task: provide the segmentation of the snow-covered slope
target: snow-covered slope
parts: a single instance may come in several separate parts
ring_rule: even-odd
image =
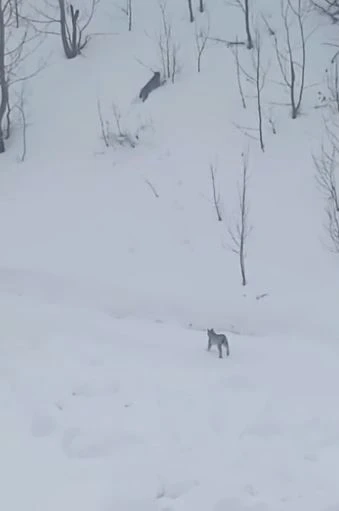
[[[267,333],[298,330],[336,336],[338,332],[335,298],[338,287],[337,259],[324,248],[323,201],[315,182],[312,155],[318,148],[322,131],[321,110],[315,110],[318,89],[324,91],[323,77],[330,53],[323,43],[330,39],[330,29],[316,12],[307,17],[306,30],[313,33],[309,40],[305,97],[301,117],[292,122],[286,102],[286,94],[281,85],[271,40],[260,17],[262,11],[279,35],[281,31],[280,9],[262,1],[254,10],[262,33],[263,68],[268,72],[262,95],[265,117],[270,116],[276,124],[277,135],[273,136],[268,120],[264,120],[265,154],[261,153],[258,143],[234,126],[257,128],[253,86],[244,80],[243,86],[249,97],[247,111],[242,109],[237,85],[233,55],[225,46],[210,40],[203,55],[200,75],[196,71],[195,31],[210,25],[210,37],[231,40],[243,37],[243,17],[241,11],[219,2],[207,3],[208,14],[196,14],[196,25],[188,23],[186,2],[172,2],[167,8],[175,39],[180,45],[178,57],[181,71],[174,85],[168,84],[152,94],[144,104],[135,100],[141,87],[151,74],[139,61],[154,69],[160,68],[156,41],[160,30],[158,3],[150,1],[134,5],[134,29],[129,33],[122,12],[110,2],[101,1],[91,31],[105,35],[93,37],[82,57],[69,62],[63,57],[59,39],[52,35],[38,52],[48,55],[47,66],[34,80],[25,84],[28,122],[26,162],[19,166],[15,161],[20,151],[20,132],[15,132],[8,152],[2,159],[0,216],[2,240],[0,263],[4,270],[44,272],[57,277],[67,277],[89,287],[105,288],[111,295],[112,312],[173,319],[203,327],[210,322],[222,327],[233,325],[238,331]],[[229,248],[228,228],[236,215],[242,152],[249,146],[249,221],[253,229],[247,248],[248,288],[242,289],[237,256]],[[102,116],[114,126],[113,103],[120,110],[122,128],[133,133],[144,125],[137,148],[106,149],[102,140],[97,106],[100,100]],[[210,164],[216,166],[216,180],[224,221],[217,222],[212,197]],[[251,72],[251,61],[245,49],[240,48],[241,64]],[[258,303],[255,297],[265,293],[266,297]],[[150,184],[159,196],[155,197]]]
[[[187,1],[166,2],[181,65],[174,84],[168,83],[152,93],[144,104],[138,100],[139,90],[160,66],[157,43],[161,22],[157,0],[134,1],[133,31],[128,33],[125,14],[110,0],[101,0],[90,28],[95,34],[79,59],[65,60],[58,37],[50,35],[25,64],[26,70],[43,56],[47,63],[35,78],[25,83],[25,107],[27,119],[27,154],[24,162],[17,162],[21,152],[21,133],[16,127],[0,162],[0,212],[1,374],[0,399],[3,405],[0,429],[4,490],[0,496],[0,507],[12,511],[24,507],[29,511],[76,508],[109,511],[183,510],[242,511],[246,510],[333,511],[339,507],[337,484],[338,460],[337,368],[339,327],[337,300],[339,287],[338,256],[329,252],[323,223],[324,200],[316,184],[312,157],[322,142],[324,108],[318,108],[319,91],[325,94],[324,72],[333,50],[324,44],[334,37],[337,29],[313,10],[306,20],[307,60],[305,93],[301,117],[291,121],[273,47],[261,14],[281,36],[280,2],[256,0],[253,23],[260,28],[263,68],[268,70],[263,92],[265,153],[261,152],[256,136],[257,119],[253,85],[243,79],[248,109],[242,109],[233,55],[225,45],[214,40],[244,38],[243,13],[222,0],[206,0],[206,13],[195,13],[196,24],[189,24]],[[238,210],[238,185],[241,178],[242,152],[249,150],[249,221],[253,229],[247,243],[247,287],[241,285],[238,256],[231,251],[229,231]],[[101,136],[98,102],[104,119],[115,129],[114,108],[120,112],[122,129],[140,136],[136,147],[106,148]],[[215,353],[205,353],[207,326],[230,333],[231,359],[220,361]],[[197,73],[195,32],[209,27],[210,38]],[[223,221],[217,221],[209,166],[216,168],[216,181]],[[251,71],[251,53],[240,47],[241,66]],[[273,119],[277,133],[273,135],[268,118]]]

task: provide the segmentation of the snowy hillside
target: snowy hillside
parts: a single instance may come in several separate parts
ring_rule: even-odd
[[[206,0],[203,14],[193,0],[195,22],[189,23],[188,1],[170,0],[166,6],[166,23],[170,25],[177,64],[175,79],[152,92],[145,102],[139,101],[139,91],[162,66],[158,41],[164,29],[158,0],[133,1],[133,30],[129,31],[124,1],[101,0],[85,33],[93,35],[79,57],[65,59],[56,23],[41,23],[44,13],[51,17],[57,12],[38,0],[23,5],[21,26],[13,37],[19,39],[26,25],[35,38],[28,43],[35,48],[20,65],[19,76],[35,75],[24,82],[13,80],[13,99],[23,88],[26,149],[23,159],[22,118],[14,108],[12,133],[0,158],[0,227],[1,363],[3,416],[1,427],[4,453],[0,466],[6,480],[0,507],[15,511],[24,505],[28,511],[79,507],[83,510],[189,510],[238,511],[251,510],[326,511],[339,509],[338,473],[338,318],[339,257],[328,249],[330,242],[326,228],[326,199],[316,182],[313,156],[318,156],[326,133],[323,121],[332,122],[328,87],[339,27],[315,9],[306,10],[302,19],[306,48],[305,85],[299,116],[293,121],[275,47],[275,36],[283,63],[286,34],[279,1],[256,0],[250,19],[255,48],[230,43],[246,41],[243,10],[222,0]],[[244,154],[248,156],[246,268],[247,286],[242,285],[239,263],[231,233],[237,232]],[[219,362],[216,352],[206,353],[206,327],[229,334],[232,358]],[[255,60],[259,41],[264,152],[259,143]],[[297,19],[292,13],[290,32],[294,58],[302,58]],[[222,220],[218,221],[213,195],[212,167],[215,193]],[[243,108],[237,75],[236,55],[245,104]],[[80,14],[86,17],[91,1],[83,1]],[[200,44],[202,69],[197,71]]]

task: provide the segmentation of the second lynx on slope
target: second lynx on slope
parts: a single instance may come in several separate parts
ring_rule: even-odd
[[[227,358],[230,354],[229,345],[228,340],[225,334],[218,334],[215,332],[213,328],[211,329],[207,329],[208,339],[208,345],[207,350],[210,351],[210,350],[213,345],[217,345],[219,353],[219,358],[223,358],[222,353],[222,346],[224,346],[226,350],[226,352]]]

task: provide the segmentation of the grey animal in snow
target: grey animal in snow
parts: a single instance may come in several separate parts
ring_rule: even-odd
[[[208,344],[207,351],[211,351],[210,350],[213,345],[217,345],[219,353],[219,358],[223,358],[222,351],[222,346],[224,346],[225,347],[227,358],[230,354],[230,352],[228,340],[225,334],[218,334],[214,331],[213,327],[212,329],[207,329],[208,339]]]
[[[161,85],[161,79],[160,72],[154,72],[153,76],[140,91],[139,97],[144,103],[148,97],[150,93]]]

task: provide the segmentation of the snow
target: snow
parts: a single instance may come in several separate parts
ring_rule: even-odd
[[[265,151],[239,127],[256,128],[255,101],[251,84],[244,82],[249,107],[242,111],[232,54],[225,46],[211,41],[202,57],[202,73],[196,71],[195,27],[188,23],[187,2],[167,2],[179,51],[181,70],[174,85],[168,84],[153,92],[145,103],[138,102],[138,93],[158,64],[156,40],[160,27],[157,1],[134,2],[134,30],[128,34],[126,19],[115,4],[102,0],[91,26],[94,36],[82,56],[70,62],[64,59],[58,38],[51,35],[25,65],[33,67],[44,56],[47,65],[34,79],[25,83],[27,125],[27,154],[24,162],[19,161],[22,140],[17,124],[0,166],[0,324],[1,480],[0,507],[7,510],[48,511],[78,508],[84,511],[272,511],[338,511],[339,430],[338,389],[339,322],[337,302],[339,281],[338,256],[329,252],[323,223],[324,200],[316,185],[312,157],[321,144],[323,109],[318,109],[318,90],[325,92],[324,71],[332,52],[325,44],[336,30],[314,11],[307,20],[309,66],[301,118],[291,121],[269,37],[262,27],[263,61],[269,72],[263,92],[264,113],[274,118],[278,134],[274,136],[265,120]],[[241,153],[249,147],[249,218],[253,228],[247,248],[248,286],[241,286],[238,258],[229,248],[228,228],[237,210],[237,187],[241,171]],[[207,1],[211,36],[232,40],[243,35],[242,13],[219,0]],[[142,126],[138,146],[106,148],[101,138],[97,106],[99,100],[104,118],[114,127],[113,103],[119,108],[123,129],[134,135]],[[219,360],[215,348],[208,354],[206,329],[212,327],[229,335],[231,358]],[[257,0],[255,17],[259,25],[261,10],[281,34],[280,7],[272,2]],[[210,165],[215,164],[223,221],[218,223],[212,200]],[[244,66],[252,66],[246,49],[239,51]],[[197,14],[198,25],[206,26],[206,18]]]
[[[28,510],[80,506],[83,510],[98,509],[216,509],[328,509],[338,501],[336,479],[339,450],[338,439],[339,414],[337,404],[337,346],[292,338],[278,340],[230,335],[231,357],[219,361],[216,350],[206,353],[206,333],[146,320],[115,320],[107,314],[56,305],[43,305],[26,296],[10,300],[6,294],[1,300],[3,314],[1,371],[3,489],[0,500],[3,508],[18,509],[24,501]]]

